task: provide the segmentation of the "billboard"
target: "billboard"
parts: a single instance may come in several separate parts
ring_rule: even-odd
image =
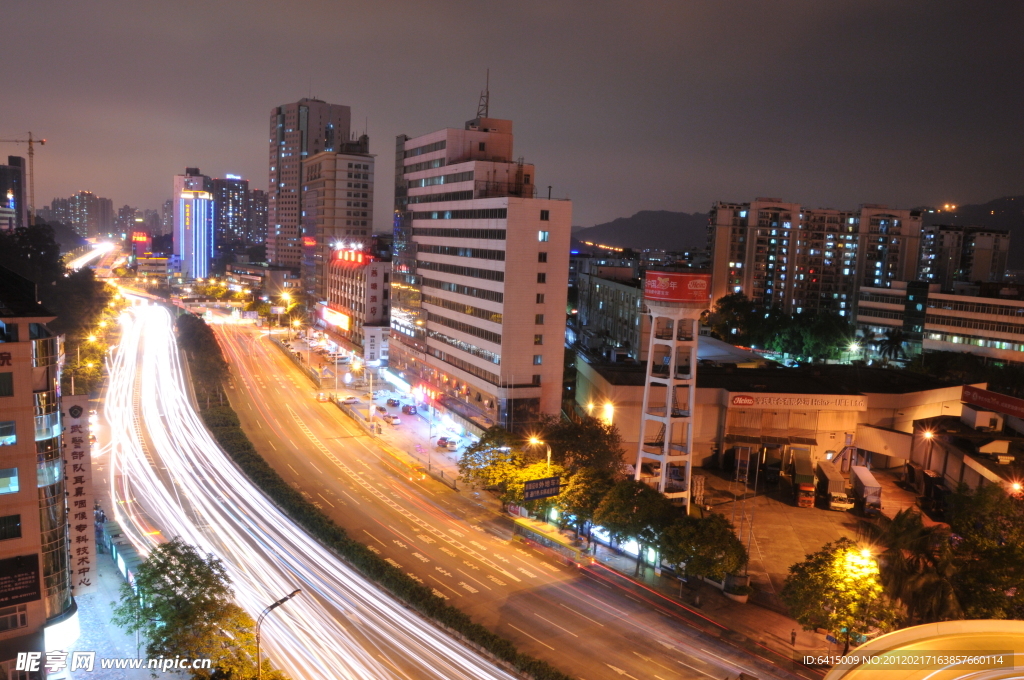
[[[351,323],[350,317],[347,315],[323,306],[321,314],[322,317],[326,323],[346,331],[350,329]]]
[[[983,389],[965,385],[962,389],[962,401],[981,408],[1019,418],[1024,418],[1024,400]]]
[[[96,557],[93,481],[90,444],[89,399],[87,395],[64,396],[62,403],[65,411],[64,420],[64,451],[68,497],[72,581],[75,597],[92,592],[98,585]]]
[[[25,603],[41,599],[41,583],[38,554],[31,554],[0,560],[0,607],[6,607]]]
[[[524,500],[529,501],[551,497],[559,494],[560,490],[560,476],[531,480],[524,482]]]
[[[644,285],[644,299],[656,302],[679,302],[710,303],[711,287],[711,275],[675,272],[646,271]]]

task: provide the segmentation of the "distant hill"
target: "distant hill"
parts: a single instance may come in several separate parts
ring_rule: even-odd
[[[1024,269],[1024,196],[1014,196],[997,199],[984,204],[958,206],[954,212],[924,212],[924,225],[972,225],[995,229],[1009,230],[1011,235],[1008,262],[1008,269]]]
[[[632,216],[593,226],[588,228],[574,229],[572,235],[574,239],[619,247],[638,249],[653,248],[669,250],[688,250],[703,249],[706,245],[708,215],[703,213],[689,213],[666,211],[640,211]]]

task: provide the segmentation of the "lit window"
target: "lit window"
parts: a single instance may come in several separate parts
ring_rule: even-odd
[[[549,242],[549,231],[538,231],[538,242]]]
[[[19,492],[18,472],[17,468],[8,468],[6,469],[0,469],[0,495]]]
[[[14,445],[16,442],[15,421],[4,421],[0,423],[0,446]]]
[[[542,359],[543,359],[542,355],[534,355],[533,358],[533,364],[536,365],[541,365],[542,363]]]

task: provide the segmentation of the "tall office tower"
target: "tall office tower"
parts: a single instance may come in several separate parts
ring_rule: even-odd
[[[163,204],[160,212],[161,224],[164,234],[171,233],[173,234],[175,222],[174,221],[174,199],[168,199]]]
[[[81,191],[68,198],[68,215],[69,223],[78,235],[87,238],[94,237],[99,234],[99,218],[98,199],[92,192]]]
[[[256,189],[249,191],[247,220],[248,232],[245,241],[251,245],[266,243],[268,218],[268,199],[267,192]]]
[[[99,197],[98,196],[96,205],[97,211],[97,226],[98,234],[103,235],[108,235],[113,233],[115,229],[115,213],[112,199]]]
[[[477,431],[491,423],[522,431],[543,415],[560,413],[572,202],[535,198],[534,166],[514,161],[512,121],[488,118],[484,109],[462,129],[448,128],[413,139],[400,134],[397,140],[394,250],[392,296],[392,339],[389,365],[403,375],[424,401]]]
[[[243,244],[247,242],[248,226],[248,181],[236,175],[227,175],[224,179],[213,179],[213,191],[215,215],[214,223],[215,231],[215,240],[219,247],[234,244]]]
[[[213,183],[209,177],[201,174],[198,168],[186,168],[185,174],[174,176],[174,221],[175,227],[173,236],[174,254],[180,258],[182,278],[186,279],[205,278],[209,275],[210,263],[215,254]]]
[[[269,168],[267,255],[270,264],[297,268],[301,266],[303,255],[301,210],[303,205],[301,192],[304,162],[307,157],[325,151],[336,151],[339,144],[349,140],[350,128],[350,110],[348,106],[329,104],[320,100],[303,98],[297,102],[276,107],[271,111],[269,137]]]
[[[709,250],[712,260],[712,301],[731,293],[742,293],[759,305],[778,308],[788,314],[828,310],[849,317],[853,314],[859,286],[889,287],[893,281],[912,279],[916,272],[920,244],[921,212],[916,210],[899,210],[866,203],[858,210],[811,209],[772,198],[759,198],[751,203],[715,203],[709,215]]]
[[[331,260],[331,251],[340,248],[352,249],[368,246],[371,240],[374,190],[374,157],[369,154],[369,139],[364,134],[358,141],[342,143],[340,151],[325,151],[307,158],[304,165],[303,198],[303,285],[307,294],[317,301],[327,300],[325,267]]]
[[[7,214],[7,224],[10,224],[12,219],[14,228],[27,227],[29,223],[27,205],[25,160],[17,156],[9,156],[6,165],[0,165],[0,211],[0,215]]]
[[[147,231],[154,236],[158,236],[164,234],[160,215],[156,210],[146,209],[143,213],[143,223]]]
[[[69,501],[65,487],[66,474],[63,460],[60,376],[63,360],[63,336],[53,335],[46,325],[57,318],[38,303],[35,284],[0,266],[0,575],[4,584],[0,615],[0,676],[26,678],[32,676],[14,670],[17,652],[42,652],[62,648],[65,639],[58,644],[50,637],[59,627],[77,625],[77,615],[72,596],[72,574],[69,559]],[[87,507],[85,524],[92,530],[92,507]]]
[[[940,284],[944,291],[952,291],[954,282],[1001,282],[1005,279],[1007,257],[1010,243],[1009,231],[972,226],[935,225],[923,227],[921,239],[921,252],[917,279]]]

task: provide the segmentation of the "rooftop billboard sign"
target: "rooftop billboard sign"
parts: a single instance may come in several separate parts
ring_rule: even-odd
[[[675,272],[646,271],[644,285],[644,299],[654,302],[685,303],[710,303],[711,285],[711,275]]]

